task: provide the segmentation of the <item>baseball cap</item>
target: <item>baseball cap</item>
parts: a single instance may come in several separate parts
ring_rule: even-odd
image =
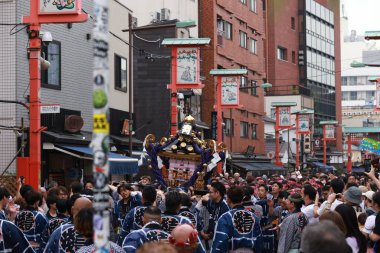
[[[372,191],[368,191],[362,194],[362,195],[366,197],[367,198],[372,201],[373,199],[373,194],[376,192]]]

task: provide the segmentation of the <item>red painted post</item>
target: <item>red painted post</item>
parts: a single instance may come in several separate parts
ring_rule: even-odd
[[[280,152],[280,139],[279,132],[280,128],[279,127],[279,108],[280,107],[276,106],[276,117],[275,134],[275,140],[276,144],[275,155],[276,159],[275,164],[281,166],[282,164],[280,160],[279,154]]]
[[[176,135],[178,128],[178,108],[177,83],[177,47],[172,47],[172,68],[171,72],[172,76],[171,85],[171,135]]]
[[[221,102],[222,96],[222,90],[221,92],[222,86],[222,76],[217,76],[217,87],[216,85],[217,92],[217,96],[216,100],[217,100],[216,106],[217,114],[217,144],[221,143],[223,139],[222,132],[222,106]],[[219,163],[217,165],[217,170],[218,174],[221,174],[222,172],[222,165],[223,164]]]
[[[29,82],[30,86],[30,125],[29,132],[30,144],[29,148],[30,156],[30,163],[29,167],[30,171],[29,176],[29,183],[34,189],[38,190],[40,177],[41,161],[41,144],[40,101],[40,62],[39,58],[41,54],[41,42],[39,35],[41,28],[38,18],[38,1],[30,1],[30,25],[29,30],[34,37],[30,36],[29,39],[29,46],[28,50],[29,54],[29,68],[30,78]]]
[[[299,115],[297,112],[296,117],[296,170],[299,170],[300,166],[299,155]],[[289,128],[288,131],[290,130]]]
[[[351,154],[352,156],[351,151],[351,134],[348,134],[347,140],[348,150],[347,149],[348,155],[348,159],[346,169],[347,169],[347,173],[350,173],[352,169],[352,159]]]
[[[326,164],[327,164],[327,150],[326,143],[327,145],[326,134],[326,125],[323,125],[323,136],[324,154],[323,163]]]

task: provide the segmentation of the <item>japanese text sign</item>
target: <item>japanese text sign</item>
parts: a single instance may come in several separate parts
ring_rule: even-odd
[[[221,102],[222,106],[225,105],[239,105],[239,82],[240,78],[237,76],[223,76],[225,77],[221,77]]]

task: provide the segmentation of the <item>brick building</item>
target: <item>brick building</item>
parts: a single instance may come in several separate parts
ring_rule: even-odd
[[[268,82],[274,86],[268,90],[266,100],[266,111],[269,117],[274,117],[273,108],[269,108],[272,101],[297,101],[297,109],[314,109],[314,137],[321,137],[323,131],[318,122],[325,120],[337,120],[341,125],[341,108],[340,51],[340,1],[330,0],[302,0],[298,1],[288,0],[283,1],[267,0],[267,10],[268,58],[268,64],[267,68]],[[334,144],[338,150],[342,150],[342,134],[341,127],[337,127],[337,140]]]
[[[223,111],[224,129],[223,139],[230,151],[237,152],[245,152],[248,146],[255,146],[255,152],[263,154],[265,152],[264,135],[264,123],[262,118],[264,115],[264,91],[256,86],[262,84],[266,76],[264,65],[264,49],[265,43],[263,9],[263,2],[256,0],[217,0],[215,1],[199,1],[199,37],[207,37],[211,38],[211,45],[201,51],[202,58],[201,73],[205,78],[203,82],[205,86],[202,97],[202,120],[209,124],[211,123],[211,116],[216,97],[216,88],[213,76],[209,75],[210,70],[215,68],[234,69],[245,68],[249,71],[247,77],[242,77],[240,91],[240,102],[244,107],[240,109],[227,109]]]

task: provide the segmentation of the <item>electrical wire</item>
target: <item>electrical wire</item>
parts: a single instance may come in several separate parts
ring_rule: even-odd
[[[21,146],[18,151],[17,151],[15,155],[11,161],[4,170],[0,176],[1,178],[9,168],[11,165],[15,160],[19,154],[21,152],[24,147],[25,149],[25,145],[21,145]]]
[[[135,33],[133,33],[135,37],[145,42],[150,43],[157,43],[161,41],[161,39],[160,38],[154,41],[151,41],[143,38],[139,36],[134,32]]]
[[[86,14],[88,14],[91,19],[94,20],[95,20],[89,13],[82,8],[81,10]]]
[[[0,26],[12,26],[23,25],[23,23],[0,23]]]
[[[24,27],[20,29],[15,31],[16,32],[11,32],[19,26],[20,25],[17,25],[13,27],[10,31],[10,36],[11,36],[18,33],[19,32],[29,27],[29,25],[25,25]]]

